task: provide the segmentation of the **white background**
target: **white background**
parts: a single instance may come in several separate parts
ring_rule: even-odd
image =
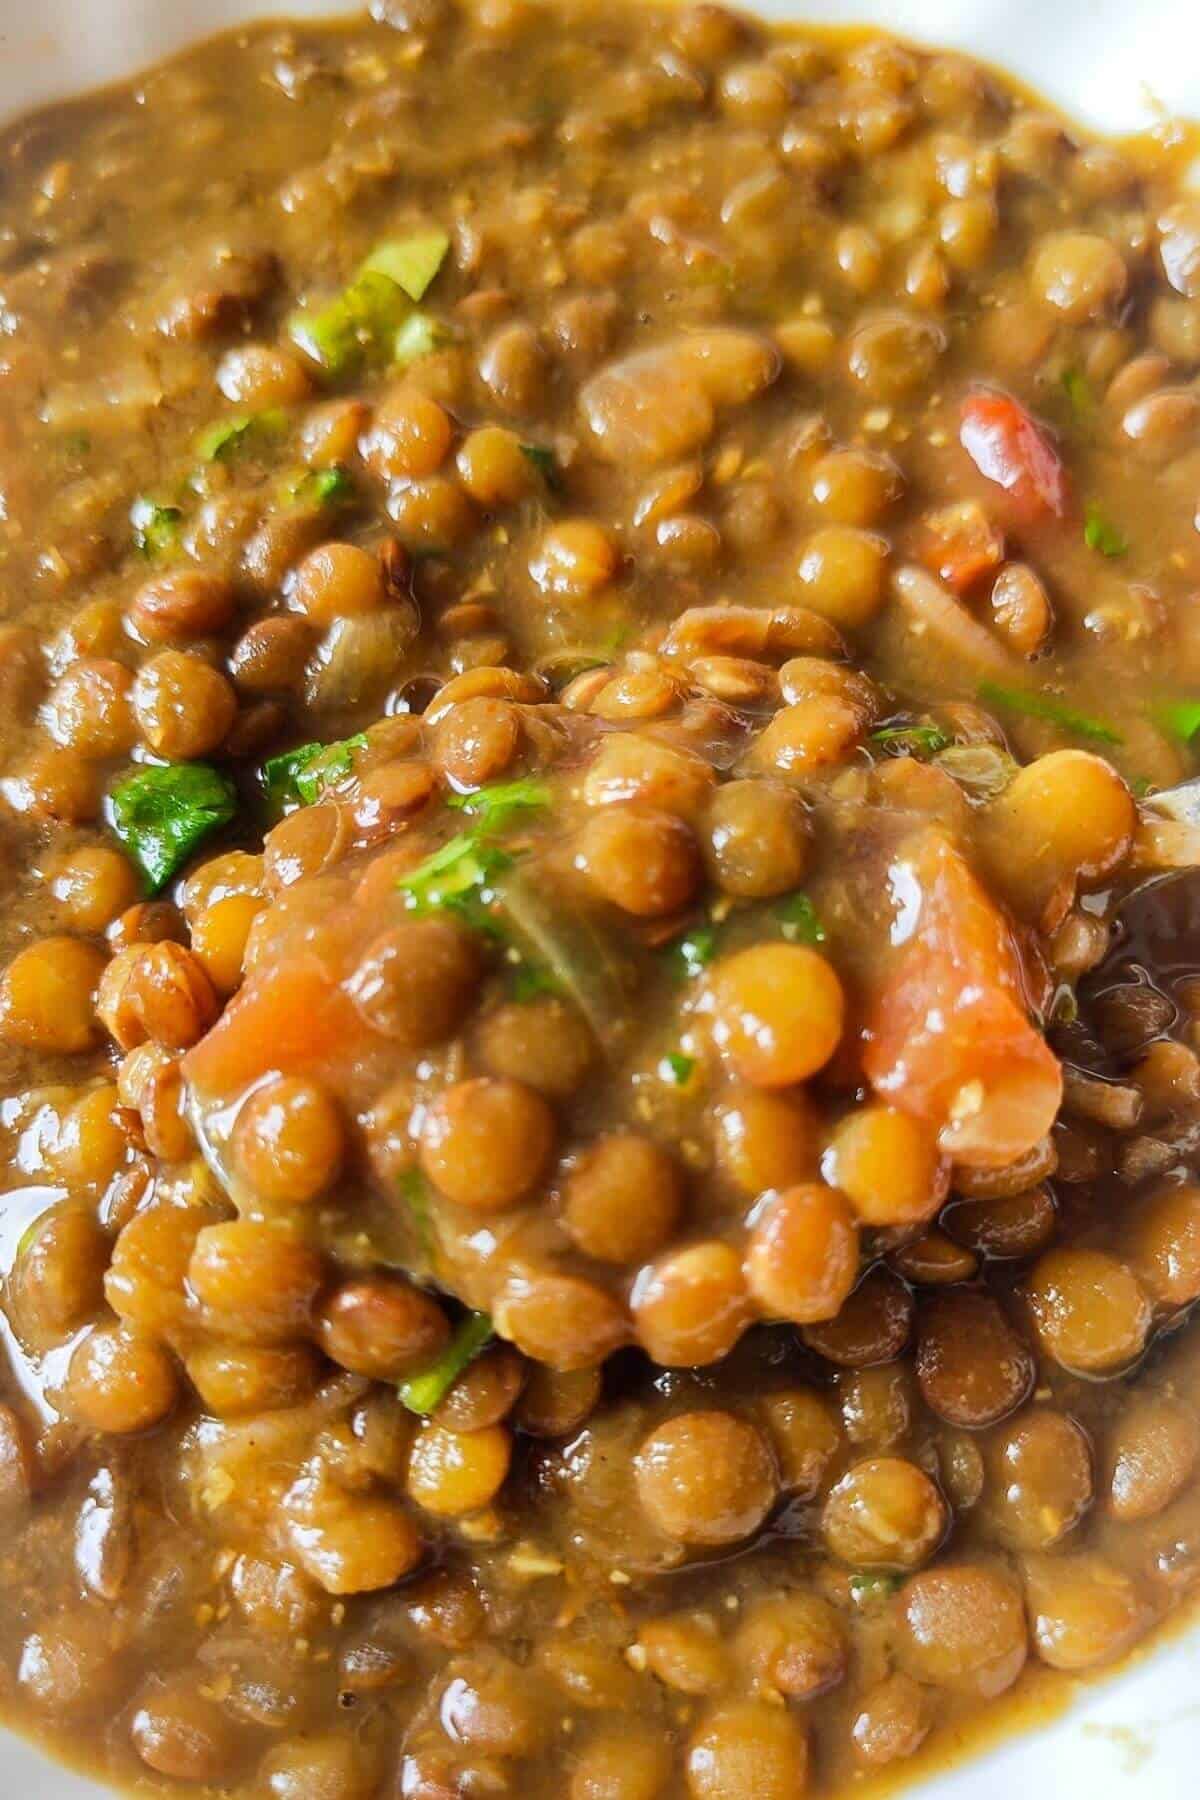
[[[1200,118],[1200,0],[803,0],[803,16],[815,20],[856,22],[869,16],[889,29],[973,52],[1010,69],[1089,123],[1108,130],[1130,130],[1151,122],[1156,104]],[[919,1800],[1180,1800],[1200,1797],[1200,1621],[1196,1630],[1086,1693],[1067,1718],[924,1785]],[[0,118],[89,84],[119,77],[201,35],[264,12],[304,15],[357,10],[327,0],[0,0]],[[47,1765],[11,1738],[0,1735],[0,1800],[100,1800],[95,1786]],[[786,0],[758,0],[757,10],[778,17],[797,16]]]

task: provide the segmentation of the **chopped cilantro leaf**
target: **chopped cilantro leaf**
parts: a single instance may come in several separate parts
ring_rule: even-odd
[[[950,747],[953,740],[944,730],[934,724],[906,724],[879,728],[871,733],[869,740],[890,754],[913,756],[922,759],[927,759]]]
[[[355,484],[349,472],[340,466],[336,466],[309,471],[291,486],[289,496],[292,500],[322,508],[349,504],[356,496]]]
[[[814,946],[825,942],[827,937],[826,931],[809,896],[800,890],[778,901],[773,910],[786,941]]]
[[[310,742],[267,759],[263,763],[260,774],[270,808],[273,813],[279,813],[289,804],[297,803],[299,799],[298,778],[305,768],[322,753],[324,746],[318,742]]]
[[[555,451],[551,447],[529,442],[521,442],[520,447],[521,453],[537,470],[552,490],[560,488],[562,484],[562,474]]]
[[[546,995],[560,994],[561,989],[553,974],[548,969],[524,959],[513,966],[511,981],[512,998],[519,1003],[527,1003]]]
[[[993,682],[985,682],[978,688],[978,697],[983,702],[1019,714],[1051,722],[1076,735],[1115,746],[1123,744],[1122,736],[1105,722],[1080,713],[1051,697],[1019,689],[1010,689]]]
[[[309,805],[315,802],[325,788],[344,778],[353,768],[355,753],[367,746],[366,734],[359,733],[347,739],[328,744],[310,742],[267,759],[262,766],[261,778],[272,811],[279,812],[289,805]]]
[[[1094,391],[1088,378],[1082,370],[1076,367],[1067,367],[1062,372],[1060,379],[1061,385],[1074,412],[1081,418],[1087,418],[1094,411],[1096,403]]]
[[[89,432],[81,430],[69,433],[62,440],[62,452],[69,460],[78,460],[88,455],[92,448],[92,438]]]
[[[130,512],[130,519],[136,548],[147,558],[158,557],[173,549],[177,543],[183,514],[179,507],[159,504],[143,497],[134,500]]]
[[[1130,542],[1122,530],[1106,518],[1097,504],[1089,502],[1085,515],[1084,538],[1088,547],[1107,558],[1115,558],[1127,553]]]
[[[195,443],[196,452],[204,462],[227,462],[258,437],[269,439],[277,438],[287,432],[288,416],[282,409],[273,409],[258,414],[248,415],[236,415],[216,423],[201,433]]]
[[[476,1359],[492,1340],[494,1333],[492,1321],[486,1314],[471,1312],[461,1321],[449,1345],[421,1370],[401,1382],[398,1389],[401,1401],[412,1412],[425,1416],[435,1411],[464,1370]]]
[[[680,1053],[669,1053],[663,1057],[660,1067],[666,1070],[671,1081],[676,1085],[682,1087],[688,1083],[696,1067],[696,1058]]]
[[[470,816],[472,828],[458,833],[401,878],[397,885],[408,897],[410,906],[419,911],[449,909],[475,929],[499,936],[495,889],[498,879],[513,867],[516,857],[493,840],[521,814],[548,805],[550,795],[544,784],[530,777],[509,783],[495,784],[468,794],[451,796],[448,805]]]
[[[400,879],[397,884],[415,910],[426,911],[446,909],[455,912],[475,929],[492,932],[495,928],[492,912],[494,883],[513,863],[513,856],[486,841],[477,831],[457,834]]]
[[[514,816],[522,812],[544,808],[550,804],[551,792],[544,783],[530,777],[511,782],[487,786],[469,793],[451,795],[446,802],[450,808],[462,811],[479,820],[482,827],[496,833],[506,828]]]
[[[108,797],[107,812],[111,829],[145,877],[150,891],[157,892],[166,884],[205,837],[235,816],[237,794],[228,776],[201,762],[143,768],[113,789]]]
[[[693,928],[671,946],[671,958],[680,977],[686,979],[697,977],[714,959],[717,953],[717,930],[712,924],[703,924]]]
[[[355,369],[367,355],[377,356],[383,343],[391,343],[403,319],[407,303],[399,287],[384,274],[363,272],[353,279],[340,294],[315,311],[303,308],[292,314],[286,329],[296,346],[330,376],[339,377]]]
[[[303,804],[313,804],[325,788],[335,784],[351,772],[357,752],[367,747],[368,740],[364,733],[358,733],[345,740],[337,741],[321,748],[320,753],[297,771],[295,783],[299,798]]]
[[[1181,701],[1162,704],[1154,710],[1153,717],[1160,727],[1184,743],[1189,744],[1200,730],[1200,701]]]
[[[615,658],[628,642],[631,635],[631,627],[627,624],[622,624],[614,627],[604,638],[599,647],[601,653],[607,661]]]
[[[850,1577],[849,1582],[850,1591],[854,1598],[861,1602],[867,1602],[886,1599],[896,1592],[901,1584],[901,1576],[885,1573],[857,1574]]]
[[[438,229],[399,240],[388,240],[376,246],[341,293],[317,309],[301,308],[292,314],[287,327],[291,340],[331,377],[347,375],[366,358],[385,358],[391,353],[398,361],[411,360],[424,351],[401,340],[403,331],[410,323],[410,303],[421,299],[440,268],[449,247],[449,237]]]

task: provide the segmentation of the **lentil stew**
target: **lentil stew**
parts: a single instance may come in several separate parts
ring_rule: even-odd
[[[984,1716],[1113,1664],[1190,1601],[1200,1579],[1200,577],[1200,212],[1180,126],[1120,146],[1085,136],[993,71],[872,32],[776,31],[714,6],[376,0],[369,21],[259,26],[206,43],[125,87],[46,110],[0,131],[0,1597],[0,1703],[11,1722],[126,1790],[287,1800],[790,1800],[913,1769]]]

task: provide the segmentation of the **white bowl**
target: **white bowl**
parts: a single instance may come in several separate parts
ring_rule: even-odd
[[[870,18],[896,32],[965,50],[1009,70],[1095,128],[1122,132],[1148,125],[1165,110],[1200,118],[1200,10],[1194,0],[747,0],[768,17],[857,22]],[[921,1800],[1125,1800],[1193,1800],[1200,1790],[1200,1626],[1175,1636],[1116,1675],[1085,1688],[1070,1711],[920,1785]],[[334,0],[0,0],[0,120],[54,98],[127,75],[195,38],[261,15],[321,16],[361,9]],[[104,1800],[99,1786],[49,1763],[16,1739],[0,1732],[0,1800]]]

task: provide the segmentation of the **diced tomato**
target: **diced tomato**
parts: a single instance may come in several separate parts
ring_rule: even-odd
[[[878,1093],[935,1128],[943,1154],[959,1162],[985,1167],[1005,1166],[1036,1144],[1054,1123],[1062,1096],[1060,1064],[1028,1018],[1023,960],[1009,925],[979,885],[962,855],[941,832],[930,829],[899,853],[888,874],[897,910],[890,966],[872,995],[864,1056],[865,1074]]]
[[[999,567],[1004,555],[1004,538],[977,501],[963,501],[928,513],[922,521],[919,554],[926,566],[957,594],[964,594],[985,575]]]
[[[358,1012],[315,955],[302,954],[291,960],[254,973],[210,1032],[184,1058],[184,1077],[203,1097],[233,1097],[267,1072],[291,1073],[312,1069],[339,1057],[351,1065],[371,1035]]]
[[[1048,515],[1064,518],[1069,510],[1069,488],[1063,464],[1047,433],[1021,405],[1010,396],[994,390],[977,389],[968,394],[961,406],[960,443],[983,475],[1006,491],[1019,511],[1030,520]]]

